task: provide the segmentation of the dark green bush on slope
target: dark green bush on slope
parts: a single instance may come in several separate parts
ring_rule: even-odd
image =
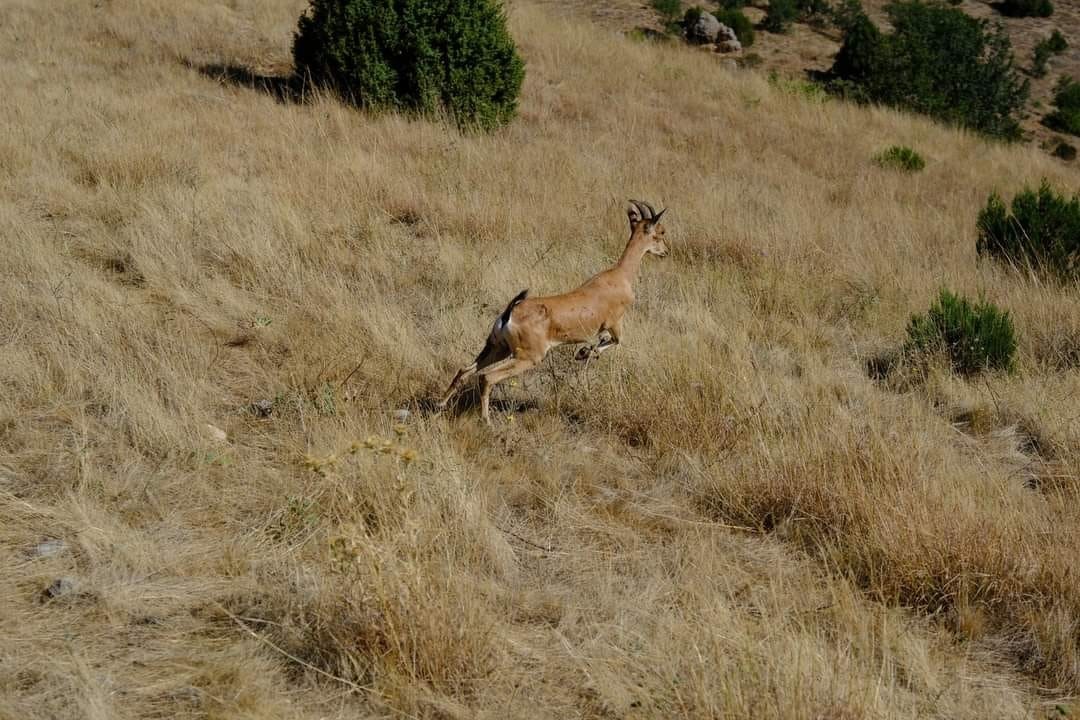
[[[1080,135],[1080,83],[1067,76],[1061,78],[1057,85],[1053,101],[1056,110],[1046,116],[1043,122],[1046,126],[1058,131],[1076,135]]]
[[[1002,14],[1012,17],[1049,17],[1053,12],[1053,5],[1051,0],[1004,0],[996,5]]]
[[[650,4],[653,8],[661,17],[662,24],[667,32],[676,32],[680,24],[680,15],[682,11],[680,0],[651,0]]]
[[[1058,54],[1067,49],[1068,45],[1064,37],[1059,31],[1055,29],[1050,37],[1044,39],[1037,43],[1033,51],[1032,74],[1039,78],[1046,74],[1048,61],[1053,55]]]
[[[1021,134],[1017,118],[1027,99],[1028,87],[1014,68],[1010,42],[1004,29],[942,4],[908,0],[891,4],[886,8],[894,31],[890,34],[882,33],[867,17],[856,0],[850,0],[836,12],[836,21],[844,33],[844,42],[832,66],[833,88],[856,100],[879,103],[921,113],[994,136],[1014,140]]]
[[[1027,187],[1013,198],[1010,213],[1000,196],[992,194],[978,218],[979,235],[977,243],[978,254],[991,256],[1009,263],[1027,266],[1067,279],[1080,280],[1080,197],[1065,198],[1055,192],[1045,181],[1037,192]]]
[[[972,375],[984,370],[1012,370],[1017,345],[1013,324],[1009,315],[988,302],[973,303],[942,288],[938,299],[925,314],[913,316],[908,323],[905,350],[910,354],[942,352],[948,357],[954,371],[964,375]]]
[[[782,33],[787,31],[798,15],[798,10],[795,0],[769,0],[767,11],[761,26],[769,32]]]
[[[428,113],[447,110],[461,126],[491,129],[509,121],[514,116],[525,68],[506,26],[504,11],[494,0],[311,0],[309,11],[300,19],[292,50],[297,73],[306,80],[335,89],[347,99],[363,107],[405,109]]]

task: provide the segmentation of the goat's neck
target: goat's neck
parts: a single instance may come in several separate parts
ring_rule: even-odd
[[[642,260],[647,251],[648,245],[647,235],[641,229],[636,229],[632,234],[622,255],[613,269],[623,275],[632,285],[639,272]]]

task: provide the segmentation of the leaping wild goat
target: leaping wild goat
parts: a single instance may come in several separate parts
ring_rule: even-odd
[[[463,383],[475,374],[481,375],[481,403],[483,419],[490,425],[490,392],[495,384],[523,373],[539,364],[551,348],[566,343],[584,343],[598,337],[598,344],[581,347],[576,356],[580,361],[595,357],[620,343],[623,315],[634,300],[633,285],[644,256],[648,254],[664,257],[669,251],[661,218],[667,209],[656,212],[649,203],[631,200],[628,212],[631,234],[623,254],[614,266],[594,276],[576,289],[564,294],[532,298],[527,297],[528,289],[519,293],[496,320],[484,347],[473,363],[459,370],[438,405],[443,409]]]

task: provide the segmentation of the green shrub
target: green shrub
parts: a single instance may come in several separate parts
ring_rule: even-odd
[[[1068,279],[1080,279],[1080,197],[1075,196],[1070,199],[1058,194],[1044,181],[1038,191],[1025,188],[1013,198],[1010,214],[1001,198],[996,194],[991,194],[986,207],[979,213],[977,249],[980,255],[988,255],[1012,264],[1021,264]]]
[[[894,32],[885,35],[872,23],[855,0],[838,8],[835,20],[844,33],[844,41],[832,68],[832,88],[857,100],[884,104],[925,114],[993,136],[1009,139],[1019,139],[1020,129],[1017,117],[1027,100],[1028,84],[1020,79],[1013,65],[1010,39],[1003,28],[969,16],[962,11],[942,4],[903,0],[886,6]]]
[[[698,6],[692,6],[685,11],[681,23],[682,27],[684,31],[691,27],[698,22],[704,12],[704,9]]]
[[[682,11],[680,0],[651,0],[651,5],[656,12],[660,15],[662,24],[668,32],[675,32],[679,28]]]
[[[1051,0],[1003,0],[997,4],[997,7],[1002,14],[1012,17],[1049,17],[1053,12],[1053,5]]]
[[[798,12],[803,19],[823,18],[832,14],[832,7],[828,0],[795,0],[796,8]]]
[[[1044,41],[1048,44],[1050,50],[1056,54],[1064,52],[1068,47],[1068,43],[1063,35],[1059,30],[1055,29],[1049,38]]]
[[[1080,135],[1080,83],[1065,75],[1059,81],[1056,88],[1053,103],[1056,109],[1045,118],[1043,122],[1046,126],[1059,131],[1076,135]]]
[[[492,129],[513,119],[525,69],[506,26],[504,10],[493,0],[311,0],[309,11],[300,18],[292,49],[297,73],[304,79],[333,88],[349,101],[371,109],[394,108],[430,113],[447,110],[461,127]]]
[[[823,103],[830,97],[821,85],[803,80],[787,77],[774,70],[769,72],[767,79],[770,84],[786,93],[798,96],[809,102]]]
[[[739,10],[746,6],[746,0],[718,0],[717,7],[721,10]]]
[[[1048,61],[1053,55],[1058,54],[1067,49],[1068,45],[1064,37],[1056,28],[1051,35],[1037,43],[1033,52],[1032,74],[1039,78],[1046,74]]]
[[[1032,64],[1032,75],[1036,77],[1042,77],[1046,75],[1048,62],[1053,53],[1044,41],[1039,43],[1034,46]]]
[[[892,146],[875,156],[875,162],[883,167],[895,169],[907,172],[914,172],[921,171],[925,166],[925,160],[914,150],[905,146]]]
[[[741,45],[745,48],[753,45],[755,37],[753,24],[747,16],[739,9],[720,9],[715,15],[721,23],[733,29]]]
[[[925,314],[912,316],[907,327],[906,353],[917,355],[940,352],[948,358],[954,371],[964,375],[972,375],[988,369],[1011,371],[1014,366],[1014,357],[1017,345],[1013,324],[1008,313],[985,301],[973,304],[967,299],[942,289],[937,300]]]
[[[796,4],[796,0],[769,0],[767,11],[761,26],[769,32],[778,33],[785,33],[799,13]]]
[[[1058,158],[1070,162],[1076,159],[1077,155],[1077,151],[1076,147],[1066,142],[1058,142],[1053,151],[1053,155]]]

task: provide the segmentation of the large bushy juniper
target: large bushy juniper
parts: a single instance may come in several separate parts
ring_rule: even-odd
[[[427,113],[446,111],[463,127],[491,129],[509,121],[514,116],[525,68],[506,26],[505,14],[496,0],[311,0],[309,11],[300,19],[292,50],[297,73],[305,80],[334,88],[346,98],[362,107],[407,109]]]
[[[1066,279],[1080,280],[1080,197],[1067,198],[1057,193],[1044,181],[1038,191],[1026,187],[1013,198],[1010,211],[998,194],[992,194],[978,218],[979,236],[977,242],[978,252],[1012,264],[1025,266]]]
[[[971,375],[987,369],[1008,371],[1012,369],[1017,345],[1013,323],[1008,313],[985,301],[976,304],[943,288],[937,300],[926,313],[912,316],[908,324],[905,348],[908,354],[943,353],[948,358],[953,370],[964,375]]]
[[[857,0],[849,0],[835,12],[835,20],[844,33],[844,41],[831,70],[833,88],[857,100],[884,104],[925,114],[993,136],[1014,140],[1021,135],[1017,117],[1027,100],[1028,86],[1015,69],[1010,41],[1003,27],[970,17],[962,11],[942,3],[905,0],[893,3],[886,8],[894,32],[882,33],[865,14]]]

